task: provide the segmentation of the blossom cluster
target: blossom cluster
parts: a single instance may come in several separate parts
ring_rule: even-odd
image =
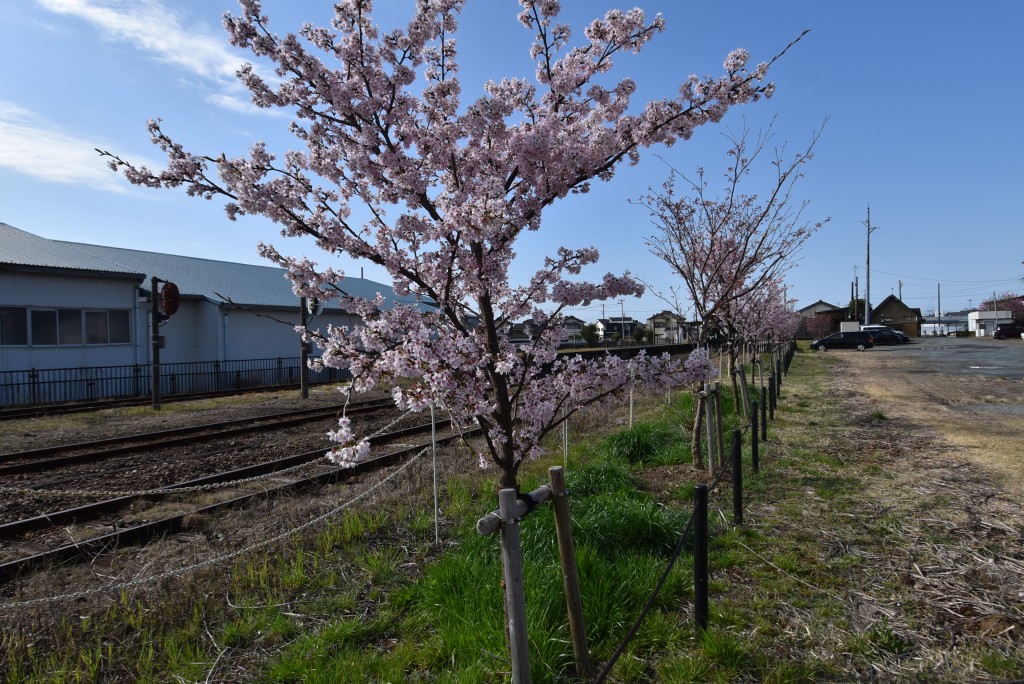
[[[327,255],[341,255],[379,265],[391,275],[396,293],[417,302],[384,307],[382,300],[358,300],[335,289],[343,274],[263,245],[262,254],[287,269],[300,296],[320,296],[333,291],[343,309],[361,318],[361,325],[320,330],[321,364],[351,370],[355,392],[389,386],[399,407],[412,410],[443,404],[456,421],[480,426],[486,459],[501,468],[503,486],[514,485],[520,463],[538,452],[543,437],[579,408],[619,397],[635,384],[702,377],[708,374],[708,360],[697,354],[686,364],[643,356],[628,362],[611,356],[592,360],[556,357],[564,308],[642,293],[642,286],[627,274],[606,276],[599,282],[579,282],[576,277],[599,257],[593,248],[559,249],[524,283],[512,284],[509,273],[521,232],[540,229],[543,210],[567,194],[588,192],[593,181],[609,181],[620,163],[636,164],[643,148],[689,139],[698,126],[719,120],[730,107],[770,95],[766,63],[748,71],[749,55],[740,49],[729,54],[721,77],[687,77],[674,95],[635,108],[630,102],[637,86],[633,79],[607,80],[618,57],[638,51],[666,26],[660,15],[649,20],[642,10],[612,11],[587,26],[582,43],[573,48],[570,28],[559,21],[557,0],[521,0],[520,21],[532,35],[536,80],[506,79],[487,82],[483,97],[463,102],[455,40],[462,0],[419,1],[407,26],[384,33],[373,24],[370,0],[336,2],[331,27],[308,26],[282,36],[273,32],[258,0],[241,0],[241,14],[224,18],[231,43],[276,66],[274,81],[247,65],[238,74],[257,106],[290,112],[298,148],[279,155],[258,142],[242,157],[191,154],[165,134],[159,121],[150,122],[151,139],[168,157],[167,169],[154,172],[107,153],[112,165],[140,186],[184,188],[191,196],[224,198],[229,219],[258,214],[278,223],[284,236],[312,236]],[[344,419],[332,436],[337,460],[348,464],[366,456],[366,446]],[[525,349],[511,346],[503,333],[525,315],[533,320],[535,337]]]

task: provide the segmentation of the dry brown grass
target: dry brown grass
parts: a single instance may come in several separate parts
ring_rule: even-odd
[[[1024,405],[1024,381],[1002,378],[985,378],[946,373],[940,368],[928,367],[910,349],[893,353],[846,354],[839,357],[841,385],[864,393],[882,412],[932,429],[955,448],[949,451],[950,456],[996,471],[1001,485],[1022,500],[1024,494],[1024,411],[979,411],[977,406]]]

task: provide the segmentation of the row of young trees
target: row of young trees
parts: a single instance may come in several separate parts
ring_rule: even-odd
[[[644,285],[627,272],[584,283],[579,273],[599,259],[593,247],[560,247],[547,257],[527,282],[513,283],[508,275],[518,237],[541,229],[544,210],[567,195],[587,193],[595,182],[609,181],[621,164],[637,164],[644,149],[688,140],[698,126],[720,121],[731,107],[771,96],[774,86],[765,79],[772,60],[750,67],[746,50],[729,53],[721,76],[683,79],[676,94],[636,107],[631,100],[637,84],[630,78],[608,80],[617,59],[639,50],[666,27],[660,15],[650,20],[642,10],[612,11],[590,24],[576,47],[556,0],[520,0],[519,21],[531,35],[537,77],[487,82],[482,97],[464,102],[455,39],[463,0],[419,0],[408,26],[384,33],[373,23],[371,0],[338,1],[331,27],[308,26],[282,36],[273,32],[258,0],[240,0],[241,13],[224,19],[231,43],[275,64],[276,78],[269,81],[247,64],[238,73],[257,106],[288,111],[298,148],[279,154],[258,141],[244,157],[186,151],[156,120],[149,123],[150,139],[168,156],[165,170],[153,170],[101,151],[133,184],[183,189],[191,196],[224,199],[227,216],[262,215],[278,223],[284,236],[312,236],[327,258],[342,255],[374,263],[389,272],[396,293],[417,303],[384,308],[380,299],[355,298],[339,288],[342,272],[261,244],[261,254],[287,269],[298,295],[332,300],[364,321],[359,327],[308,332],[323,349],[319,364],[351,370],[356,393],[388,386],[398,407],[415,411],[438,405],[460,424],[477,423],[483,436],[479,462],[499,467],[501,487],[515,487],[520,464],[540,452],[543,438],[580,409],[619,398],[635,384],[696,383],[708,377],[712,364],[701,349],[684,361],[644,355],[628,362],[613,356],[592,360],[557,355],[564,309],[644,293]],[[713,328],[752,338],[778,331],[787,307],[781,277],[817,224],[802,226],[788,195],[811,148],[786,164],[777,157],[778,185],[765,199],[743,195],[738,186],[768,142],[767,136],[748,148],[745,134],[734,139],[726,198],[711,199],[701,170],[693,183],[675,172],[662,191],[645,198],[659,232],[648,241],[652,251],[676,269],[703,322],[702,342]],[[344,417],[333,434],[335,460],[349,464],[364,457],[369,447]],[[510,324],[530,317],[535,334],[527,346],[516,348],[505,340]],[[686,182],[689,195],[679,195],[679,181]]]

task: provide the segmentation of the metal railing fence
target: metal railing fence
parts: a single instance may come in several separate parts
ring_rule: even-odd
[[[0,371],[0,408],[31,405],[42,405],[151,396],[151,367],[147,364],[113,366]],[[160,388],[162,396],[296,385],[300,382],[300,357],[175,363],[160,364]],[[313,384],[339,381],[348,378],[348,372],[324,367],[320,370],[309,369],[309,382]]]

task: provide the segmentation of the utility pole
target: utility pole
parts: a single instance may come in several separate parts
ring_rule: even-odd
[[[867,219],[865,223],[867,230],[866,234],[867,240],[866,263],[866,285],[865,308],[865,325],[869,325],[871,308],[870,303],[870,236],[872,232],[879,229],[878,225],[872,229],[870,218],[870,208],[868,205],[867,212]]]
[[[899,298],[901,302],[902,300],[902,289],[903,285],[902,280],[898,280],[899,294]]]
[[[859,279],[855,274],[854,283],[854,289],[855,293],[854,298],[854,320],[859,320]]]
[[[622,338],[619,344],[624,344],[626,336],[626,325],[624,313],[624,299],[620,299],[621,326],[622,332]]]
[[[941,283],[937,283],[937,301],[938,303],[936,312],[937,316],[937,334],[941,336],[941,318],[942,314],[941,305]]]

